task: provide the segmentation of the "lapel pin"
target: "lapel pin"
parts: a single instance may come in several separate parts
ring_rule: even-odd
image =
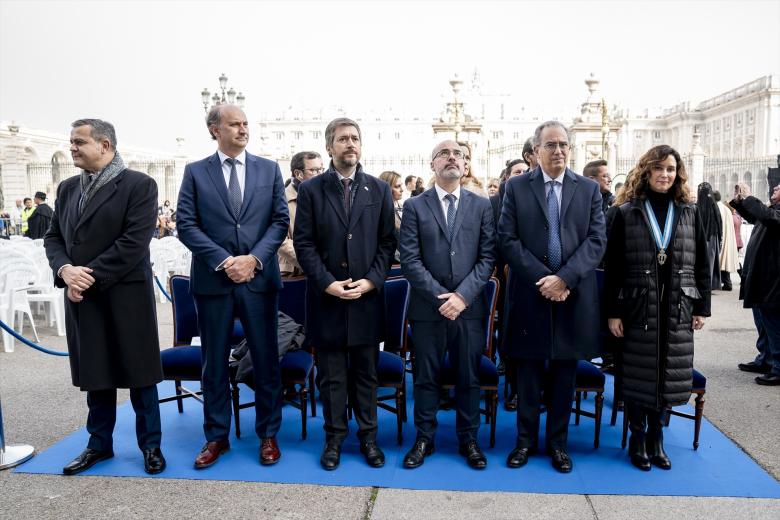
[[[366,191],[370,191],[368,187],[369,186],[364,186],[364,188]]]

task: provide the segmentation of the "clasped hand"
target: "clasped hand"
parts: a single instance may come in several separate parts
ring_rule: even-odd
[[[254,278],[257,265],[257,261],[253,255],[242,255],[240,256],[230,257],[224,262],[223,269],[232,282],[237,283],[245,283],[250,281]]]
[[[60,276],[67,285],[67,290],[66,294],[69,300],[77,304],[83,300],[83,292],[93,285],[96,279],[90,274],[94,271],[92,269],[84,266],[66,266],[60,271]]]
[[[438,300],[446,300],[439,308],[439,311],[441,315],[451,320],[456,320],[466,307],[466,304],[462,297],[456,292],[445,293],[438,296]]]
[[[558,302],[562,302],[569,296],[570,292],[565,283],[558,275],[549,275],[541,278],[536,284],[539,289],[542,296],[552,301]]]
[[[360,298],[365,293],[374,289],[375,287],[372,281],[364,278],[353,282],[351,278],[344,280],[332,282],[326,289],[326,293],[338,298],[348,300],[354,300]]]

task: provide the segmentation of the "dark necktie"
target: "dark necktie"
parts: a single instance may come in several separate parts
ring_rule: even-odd
[[[351,197],[351,187],[352,179],[347,178],[343,178],[341,181],[343,185],[344,193],[344,205],[347,217],[349,217],[350,213]]]
[[[228,187],[228,194],[230,205],[233,211],[234,217],[238,220],[242,204],[242,195],[236,169],[236,159],[228,158],[224,161],[231,166],[230,177]]]
[[[548,255],[548,266],[553,272],[557,272],[560,268],[562,259],[561,248],[560,225],[560,219],[558,202],[555,192],[555,181],[548,181],[549,191],[547,195],[548,220],[549,228]]]
[[[447,214],[447,225],[450,243],[453,239],[453,234],[455,225],[456,205],[456,197],[452,194],[447,194],[444,198],[448,201]]]

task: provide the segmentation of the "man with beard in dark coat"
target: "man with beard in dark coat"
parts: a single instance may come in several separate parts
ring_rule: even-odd
[[[97,119],[80,119],[71,124],[70,150],[75,165],[84,171],[60,183],[52,222],[44,239],[44,247],[58,287],[67,288],[65,302],[67,340],[73,384],[87,392],[89,441],[86,449],[62,470],[67,475],[79,473],[106,459],[113,457],[112,434],[116,419],[117,388],[129,388],[131,402],[136,414],[136,430],[138,445],[143,454],[145,471],[150,474],[160,473],[167,465],[160,449],[161,427],[156,384],[162,380],[162,373],[149,246],[155,227],[157,208],[157,186],[152,178],[143,173],[127,169],[116,149],[116,136],[113,124]]]
[[[317,373],[322,401],[326,442],[320,461],[325,470],[334,470],[340,465],[341,446],[348,432],[347,417],[347,398],[356,415],[361,452],[371,467],[382,467],[386,458],[377,444],[377,368],[384,313],[384,282],[396,249],[395,216],[389,184],[363,172],[360,162],[362,140],[358,123],[346,118],[338,118],[328,124],[325,131],[326,149],[332,160],[326,172],[299,185],[294,235],[294,247],[301,267],[307,276],[306,311],[308,336],[317,351]]]
[[[46,198],[46,194],[42,192],[36,192],[34,199],[36,206],[35,210],[28,219],[28,227],[27,236],[32,239],[38,239],[43,238],[47,231],[51,222],[53,214],[52,208],[45,202]]]

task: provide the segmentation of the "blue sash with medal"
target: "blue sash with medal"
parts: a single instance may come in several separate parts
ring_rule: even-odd
[[[658,249],[657,258],[659,265],[664,265],[667,259],[666,249],[668,248],[671,237],[674,215],[674,203],[670,201],[664,228],[663,235],[661,233],[660,228],[649,201],[645,200],[645,208],[650,225],[654,240]]]

